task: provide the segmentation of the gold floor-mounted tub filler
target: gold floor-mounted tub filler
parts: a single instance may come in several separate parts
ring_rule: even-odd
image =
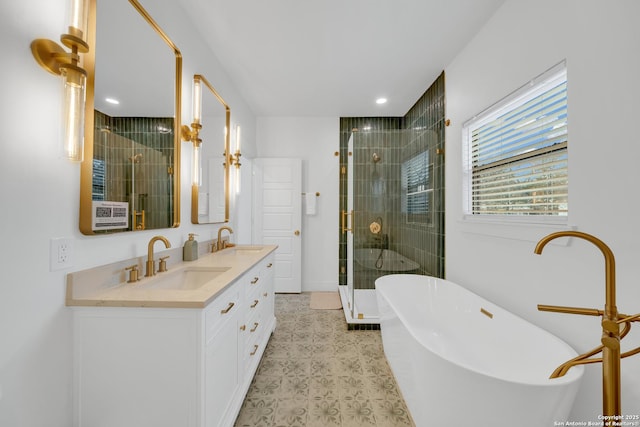
[[[605,275],[606,297],[604,310],[586,308],[544,305],[538,305],[539,311],[546,311],[597,316],[602,316],[602,332],[601,345],[560,365],[552,374],[551,378],[561,377],[573,366],[592,363],[602,362],[603,386],[603,416],[621,416],[621,386],[620,359],[640,353],[640,347],[621,354],[620,347],[620,340],[628,334],[631,328],[631,322],[640,321],[640,314],[630,315],[619,313],[616,306],[615,261],[613,252],[604,242],[592,235],[586,233],[574,231],[563,231],[550,234],[541,239],[537,244],[534,253],[540,254],[547,243],[559,237],[574,237],[583,239],[592,243],[602,251],[605,259]],[[601,352],[603,357],[597,358],[591,357]],[[620,331],[621,324],[625,325]]]

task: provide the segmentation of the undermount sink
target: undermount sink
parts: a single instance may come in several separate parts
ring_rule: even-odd
[[[236,254],[254,254],[259,252],[263,250],[264,246],[242,246],[234,248],[233,249]]]
[[[194,290],[199,288],[230,269],[230,267],[186,267],[173,271],[169,271],[165,273],[158,273],[152,278],[143,279],[144,283],[134,284],[133,286],[138,289],[149,290],[155,289],[162,290]]]

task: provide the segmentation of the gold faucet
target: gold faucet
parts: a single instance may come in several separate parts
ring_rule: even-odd
[[[153,236],[149,242],[148,247],[148,259],[146,263],[146,270],[145,277],[150,277],[155,275],[155,265],[153,247],[154,243],[159,240],[163,242],[166,248],[170,248],[171,246],[169,241],[165,237],[161,236]]]
[[[621,416],[620,359],[626,357],[640,353],[640,347],[621,354],[620,349],[620,341],[630,330],[632,322],[640,320],[640,314],[630,316],[618,312],[616,305],[615,260],[613,252],[604,242],[592,235],[576,231],[562,231],[547,235],[537,243],[534,252],[540,254],[547,243],[559,237],[574,237],[583,239],[592,243],[602,251],[605,259],[605,310],[587,308],[539,305],[537,310],[597,316],[602,316],[602,337],[600,346],[564,363],[552,373],[551,378],[556,378],[562,376],[573,366],[592,363],[602,362],[603,386],[603,416]],[[589,358],[602,351],[602,358]],[[624,322],[624,329],[620,332],[620,326]]]
[[[228,230],[230,234],[233,234],[233,230],[229,227],[228,226],[224,226],[219,228],[217,236],[217,249],[218,251],[223,249],[228,246],[226,244],[222,239],[221,235],[223,230]]]

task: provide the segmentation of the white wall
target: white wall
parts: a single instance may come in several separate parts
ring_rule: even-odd
[[[462,123],[565,58],[568,69],[570,224],[605,241],[615,253],[617,262],[618,309],[626,314],[640,312],[640,249],[638,244],[640,203],[636,189],[640,183],[640,147],[636,128],[640,95],[640,26],[636,25],[640,12],[640,3],[634,0],[599,1],[595,0],[551,0],[527,1],[507,0],[504,5],[446,69],[447,118],[453,121],[446,134],[446,270],[448,279],[461,284],[559,336],[581,353],[601,344],[599,318],[537,312],[537,303],[604,308],[604,262],[600,250],[586,242],[574,241],[568,246],[549,245],[541,256],[532,254],[536,241],[553,230],[544,228],[498,227],[462,223],[461,140]],[[600,365],[589,365],[571,418],[576,421],[594,420],[602,412]],[[622,409],[625,414],[640,414],[640,356],[622,361]],[[639,335],[632,332],[622,350],[640,345]],[[497,230],[503,237],[491,235]]]
[[[302,227],[302,291],[336,291],[338,283],[338,238],[339,184],[339,157],[333,154],[339,150],[339,118],[273,117],[259,117],[257,121],[257,148],[259,157],[302,158],[302,192],[319,192],[316,215],[305,215],[303,210]]]
[[[182,146],[181,224],[179,228],[104,236],[82,236],[78,230],[79,165],[59,159],[60,133],[61,81],[40,68],[32,57],[29,46],[33,39],[43,37],[58,41],[67,24],[67,0],[25,0],[18,2],[1,2],[0,7],[0,30],[4,54],[0,75],[3,138],[0,144],[0,234],[2,241],[0,252],[0,409],[0,427],[67,427],[71,425],[72,347],[71,310],[64,305],[66,273],[145,254],[150,236],[164,234],[175,248],[181,246],[190,232],[198,233],[200,241],[213,238],[219,225],[191,225],[190,220],[190,168],[191,148],[187,143]],[[166,32],[173,38],[183,55],[183,123],[191,122],[191,81],[194,73],[204,73],[232,108],[232,123],[241,123],[243,131],[243,152],[255,154],[255,117],[233,86],[218,62],[193,31],[183,10],[171,0],[142,0],[143,4]],[[69,271],[49,272],[49,240],[55,237],[71,237],[75,244],[75,264]],[[246,219],[246,224],[230,224],[235,228],[251,226]]]

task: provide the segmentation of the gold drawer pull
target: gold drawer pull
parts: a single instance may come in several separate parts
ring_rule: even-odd
[[[274,264],[270,263],[267,265],[267,268],[271,268],[273,265]]]
[[[263,295],[264,297],[268,297],[268,293],[265,292]]]
[[[259,277],[254,277],[254,278],[251,282],[251,284],[255,284],[259,281]]]
[[[235,304],[234,302],[230,302],[227,308],[222,310],[221,309],[221,314],[227,314],[232,308]]]
[[[258,345],[254,345],[254,351],[250,353],[251,356],[255,355],[259,347]]]
[[[241,331],[245,331],[246,329],[246,325],[242,325],[240,328]]]
[[[260,300],[254,300],[254,303],[249,307],[254,308],[258,305],[259,301]]]
[[[250,328],[250,332],[255,332],[257,329],[259,325],[260,324],[256,322],[255,321],[254,326],[251,330]]]

